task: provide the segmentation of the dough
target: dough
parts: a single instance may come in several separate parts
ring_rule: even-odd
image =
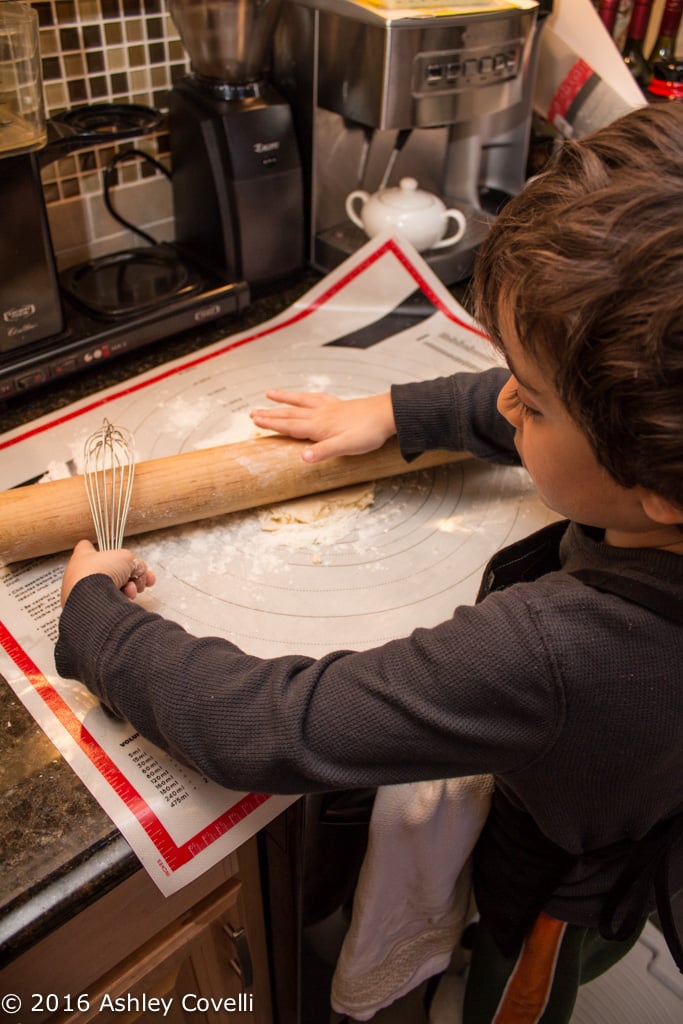
[[[332,518],[344,517],[345,519],[372,504],[374,500],[375,486],[372,482],[309,496],[270,506],[259,511],[260,529],[267,532],[276,532],[295,525],[319,527]]]

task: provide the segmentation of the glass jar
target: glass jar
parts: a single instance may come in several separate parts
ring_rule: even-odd
[[[7,1],[0,3],[0,157],[26,152],[40,148],[46,143],[46,128],[42,86],[42,71],[39,46],[38,17],[36,11],[24,3]]]

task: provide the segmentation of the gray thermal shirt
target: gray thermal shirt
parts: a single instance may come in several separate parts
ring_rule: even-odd
[[[571,522],[560,541],[557,569],[533,581],[515,583],[472,606],[460,606],[445,622],[365,652],[335,651],[319,659],[293,655],[264,659],[248,655],[224,639],[191,637],[185,630],[126,599],[104,575],[85,578],[74,588],[62,613],[55,660],[61,676],[82,680],[101,701],[152,741],[220,783],[237,790],[296,794],[492,772],[504,792],[529,813],[544,835],[578,859],[549,906],[549,912],[577,924],[596,924],[602,897],[614,880],[615,868],[581,855],[625,839],[639,839],[657,822],[683,809],[683,662],[680,628],[639,606],[588,587],[569,573],[581,569],[601,569],[648,582],[683,598],[683,558],[666,550],[610,548],[595,532]],[[407,459],[430,447],[467,450],[481,459],[516,464],[511,428],[496,410],[495,399],[508,371],[496,370],[395,387],[392,392],[400,446]],[[500,850],[501,861],[517,852]]]

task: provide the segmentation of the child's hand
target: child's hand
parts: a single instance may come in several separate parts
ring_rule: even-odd
[[[294,438],[310,440],[314,443],[303,451],[302,456],[305,461],[312,463],[339,456],[365,453],[380,448],[396,431],[391,396],[387,393],[368,397],[342,400],[326,393],[302,393],[271,390],[266,393],[268,398],[283,405],[254,410],[249,414],[256,425]]]
[[[124,549],[98,552],[89,540],[82,540],[75,547],[64,573],[61,591],[61,603],[63,607],[71,591],[77,582],[89,575],[102,574],[109,576],[120,590],[130,599],[134,599],[136,595],[155,583],[155,576],[141,559],[135,557],[131,551]]]

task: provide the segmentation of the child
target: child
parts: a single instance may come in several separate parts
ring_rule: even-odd
[[[391,394],[342,402],[325,395],[269,393],[278,405],[252,414],[256,424],[313,441],[304,456],[311,461],[373,449],[396,431],[407,460],[432,447],[466,450],[482,459],[525,465],[545,503],[567,518],[497,554],[486,569],[477,605],[457,608],[449,621],[366,652],[337,651],[318,659],[290,656],[259,660],[216,638],[198,639],[127,600],[154,580],[129,551],[97,553],[87,541],[79,543],[65,571],[57,666],[63,676],[82,680],[112,711],[128,719],[142,734],[212,778],[236,789],[299,793],[491,773],[496,778],[492,808],[474,854],[474,887],[480,914],[465,1000],[465,1022],[569,1022],[578,986],[615,963],[633,944],[654,904],[652,875],[669,894],[683,884],[683,671],[683,316],[683,107],[672,104],[640,109],[589,137],[564,144],[551,165],[507,205],[481,249],[473,283],[474,311],[510,367],[393,387]],[[673,952],[680,954],[674,931],[666,928]],[[658,901],[665,924],[668,901]]]

